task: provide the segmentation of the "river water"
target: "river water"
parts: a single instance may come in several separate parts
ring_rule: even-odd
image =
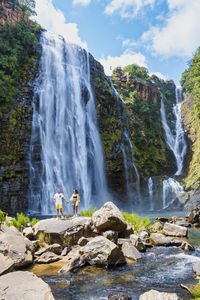
[[[175,247],[155,247],[142,254],[142,259],[136,262],[130,262],[129,264],[107,269],[102,268],[86,267],[74,273],[65,276],[53,275],[44,275],[42,277],[50,286],[56,300],[106,300],[109,294],[127,294],[131,296],[133,300],[138,300],[141,294],[151,289],[154,289],[165,292],[176,292],[182,299],[187,300],[191,298],[188,292],[180,287],[181,283],[187,284],[194,283],[194,274],[192,271],[192,265],[198,261],[200,261],[200,252],[197,251],[200,238],[200,230],[190,229],[188,238],[189,242],[196,246],[196,252],[185,252]]]

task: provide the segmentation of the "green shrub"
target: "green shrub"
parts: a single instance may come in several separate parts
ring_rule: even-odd
[[[189,289],[190,291],[190,292],[194,298],[195,300],[199,300],[200,298],[200,277],[198,276],[197,278],[199,281],[194,287]]]
[[[141,218],[135,213],[130,213],[132,214],[125,212],[121,211],[123,212],[121,212],[126,222],[133,225],[135,230],[135,231],[140,232],[141,232],[143,228],[146,228],[151,225],[151,223],[148,217]]]
[[[97,210],[96,206],[93,210],[91,206],[89,206],[89,208],[84,211],[81,209],[81,216],[88,217],[92,217],[93,213],[97,211]]]
[[[6,217],[5,213],[1,210],[0,211],[0,224],[5,222],[6,221]]]
[[[39,220],[35,218],[33,218],[31,222],[31,226],[33,227]]]
[[[6,222],[7,226],[13,226],[20,230],[23,225],[25,227],[29,224],[27,223],[31,223],[31,222],[28,216],[25,216],[22,212],[21,214],[17,213],[17,217],[12,219],[11,222],[7,222],[7,224]]]

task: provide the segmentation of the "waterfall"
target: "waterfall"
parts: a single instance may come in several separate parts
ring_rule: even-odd
[[[111,82],[112,89],[115,96],[119,105],[120,101],[123,106],[123,122],[122,135],[122,139],[121,146],[120,146],[123,158],[124,169],[125,173],[126,184],[126,188],[129,199],[133,199],[133,193],[131,185],[131,181],[135,180],[134,179],[134,174],[136,177],[136,190],[137,200],[140,204],[141,197],[140,186],[140,175],[137,167],[135,161],[135,154],[133,146],[127,130],[127,126],[126,123],[127,117],[126,113],[125,104],[123,100]],[[118,106],[118,113],[120,117],[120,111]]]
[[[149,201],[150,203],[150,211],[153,211],[154,209],[153,194],[153,181],[151,177],[149,177],[148,180],[147,184],[148,184]]]
[[[173,113],[175,117],[175,127],[174,132],[172,131],[168,125],[166,115],[164,103],[162,93],[161,96],[161,120],[163,128],[165,133],[165,137],[166,143],[170,149],[173,153],[176,160],[176,165],[177,169],[175,175],[181,175],[183,167],[184,159],[186,153],[187,147],[185,138],[185,134],[183,126],[181,110],[181,102],[183,101],[182,92],[182,88],[177,86],[176,91],[176,103],[173,107]]]
[[[107,188],[104,167],[104,161],[101,143],[97,125],[96,115],[95,100],[91,88],[90,77],[89,56],[87,52],[78,46],[66,43],[64,39],[60,36],[44,32],[41,38],[42,52],[39,76],[36,82],[36,86],[33,107],[33,114],[31,144],[29,164],[30,164],[30,184],[29,207],[30,211],[36,211],[45,214],[55,212],[53,200],[53,195],[59,187],[63,194],[69,199],[75,187],[80,191],[81,207],[85,208],[92,204],[96,205],[96,200],[105,200],[104,198],[107,194]]]
[[[185,154],[186,154],[187,147],[183,125],[182,119],[181,108],[181,102],[183,101],[182,92],[182,87],[176,87],[176,103],[173,107],[173,112],[175,119],[175,123],[174,130],[171,130],[167,122],[165,108],[162,93],[161,96],[161,109],[160,109],[162,125],[165,133],[165,141],[169,148],[173,153],[176,161],[176,165],[177,169],[176,170],[175,175],[181,175],[183,167]],[[168,178],[168,179],[163,181],[163,209],[168,208],[178,197],[180,193],[183,193],[183,189],[177,181],[172,178]]]

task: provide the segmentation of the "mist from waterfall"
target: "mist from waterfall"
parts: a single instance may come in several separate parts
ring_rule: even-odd
[[[97,125],[96,115],[95,100],[91,88],[90,77],[89,54],[84,50],[78,46],[66,43],[62,37],[44,31],[41,38],[42,53],[40,65],[39,76],[36,82],[36,86],[33,107],[33,114],[31,144],[29,164],[30,162],[30,183],[29,210],[45,214],[49,214],[55,212],[53,200],[53,195],[59,187],[68,200],[75,188],[79,190],[81,201],[81,207],[86,209],[90,205],[96,205],[97,201],[100,206],[102,201],[106,201],[108,194],[104,168],[104,160],[100,138]],[[66,209],[71,209],[68,205]]]

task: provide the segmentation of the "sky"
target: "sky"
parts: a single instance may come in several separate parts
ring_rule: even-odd
[[[41,24],[47,30],[64,36],[67,42],[78,44],[88,50],[96,59],[102,63],[106,74],[111,75],[113,69],[118,66],[123,67],[130,64],[136,64],[147,67],[150,74],[153,73],[163,79],[173,79],[178,86],[182,73],[187,67],[192,56],[200,45],[200,0],[36,0],[37,22]]]

